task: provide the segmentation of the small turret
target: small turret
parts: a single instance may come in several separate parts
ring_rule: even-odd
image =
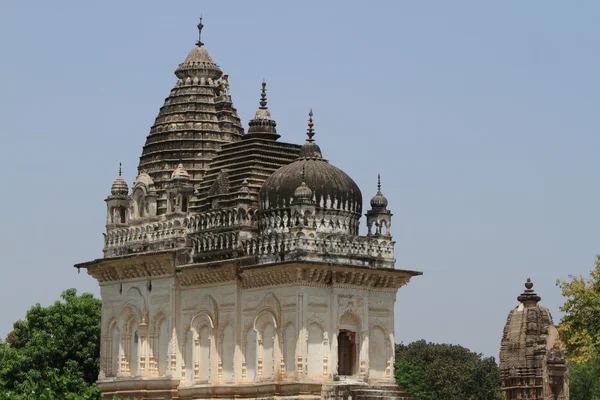
[[[267,108],[266,87],[266,83],[264,80],[262,84],[260,105],[253,119],[249,123],[248,133],[244,137],[244,139],[253,138],[259,138],[271,140],[277,140],[280,136],[276,130],[276,121],[272,119],[269,109]]]
[[[378,173],[378,183],[377,185],[378,189],[376,195],[370,200],[371,209],[365,214],[367,218],[368,236],[383,236],[391,238],[390,227],[391,229],[391,218],[393,214],[387,209],[388,201],[381,191],[381,179]]]
[[[189,202],[191,197],[193,194],[193,186],[190,181],[190,175],[185,169],[182,163],[180,162],[172,174],[167,189],[167,213],[183,212],[184,213],[188,211]]]
[[[127,224],[130,219],[129,207],[131,198],[128,194],[129,190],[126,182],[122,176],[122,171],[121,164],[119,164],[119,172],[118,176],[113,183],[111,187],[111,194],[105,200],[107,204],[107,214],[106,225],[114,225]]]

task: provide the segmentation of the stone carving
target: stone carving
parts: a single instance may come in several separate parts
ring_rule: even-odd
[[[136,179],[130,190],[120,170],[107,198],[103,258],[78,265],[101,283],[103,322],[99,384],[106,399],[126,393],[131,397],[197,398],[250,396],[253,392],[265,398],[319,397],[322,389],[335,378],[339,350],[355,363],[352,367],[353,378],[369,382],[369,365],[382,377],[393,378],[391,360],[370,364],[368,326],[384,328],[386,337],[393,338],[391,309],[396,291],[419,272],[395,270],[394,244],[390,232],[392,214],[379,186],[367,212],[368,235],[360,236],[359,226],[363,208],[362,193],[351,177],[324,159],[316,140],[312,110],[309,115],[306,143],[300,146],[281,141],[267,103],[265,82],[262,86],[260,104],[245,135],[232,100],[229,77],[215,64],[200,39],[176,70],[177,82],[161,108],[144,145]],[[354,347],[338,347],[339,330],[351,329]],[[394,354],[374,339],[376,354]],[[552,349],[549,359],[559,366],[562,354]],[[538,318],[522,322],[532,330],[539,325]],[[533,351],[542,353],[545,349],[532,346]],[[540,335],[551,335],[541,327]],[[292,385],[279,385],[287,379]]]
[[[525,285],[526,289],[518,298],[520,304],[509,313],[501,342],[500,361],[500,369],[503,397],[507,399],[519,398],[537,400],[544,400],[549,398],[565,400],[569,400],[568,373],[568,366],[565,350],[557,344],[558,334],[555,328],[549,310],[539,305],[540,297],[533,290],[533,284],[529,278]]]

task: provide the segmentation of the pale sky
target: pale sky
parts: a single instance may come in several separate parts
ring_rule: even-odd
[[[121,161],[128,184],[132,184],[144,141],[163,101],[177,80],[172,73],[196,42],[198,15],[204,13],[203,42],[216,63],[228,74],[233,100],[245,126],[257,109],[262,79],[267,79],[269,106],[284,142],[304,142],[307,113],[313,107],[317,141],[326,159],[352,176],[363,191],[365,210],[376,189],[376,174],[381,173],[384,193],[394,214],[392,230],[396,244],[397,268],[424,271],[398,292],[396,307],[396,341],[419,340],[460,344],[472,350],[497,357],[504,322],[529,276],[558,324],[563,300],[555,280],[589,273],[600,247],[597,229],[600,224],[600,177],[598,105],[600,101],[599,1],[558,2],[402,1],[268,1],[104,1],[100,2],[3,0],[0,5],[0,118],[1,122],[0,177],[3,187],[0,203],[0,335],[2,339],[34,303],[50,304],[68,287],[99,294],[97,282],[83,271],[78,275],[72,264],[102,257],[105,200]]]

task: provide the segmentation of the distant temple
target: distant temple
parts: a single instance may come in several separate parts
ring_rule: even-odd
[[[136,178],[130,190],[120,171],[105,202],[107,207],[104,258],[76,265],[87,270],[100,284],[102,301],[102,329],[99,385],[106,400],[114,396],[145,399],[256,398],[409,398],[394,383],[394,306],[397,290],[421,272],[395,269],[394,242],[390,232],[392,215],[379,183],[366,215],[367,235],[358,235],[364,198],[354,180],[327,161],[316,142],[312,110],[309,114],[306,143],[299,145],[280,142],[276,123],[267,107],[266,84],[262,84],[259,106],[245,133],[232,102],[228,78],[212,60],[200,39],[175,72],[178,80],[160,110],[144,145]]]
[[[565,351],[558,343],[558,332],[554,325],[549,311],[539,304],[541,297],[534,293],[532,280],[528,279],[525,285],[526,289],[518,298],[520,304],[511,311],[508,317],[501,342],[500,361],[500,370],[503,400],[569,400],[569,383],[568,364]]]

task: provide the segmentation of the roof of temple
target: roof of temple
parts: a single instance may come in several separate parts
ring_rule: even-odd
[[[258,201],[258,192],[266,178],[279,168],[293,161],[298,157],[299,145],[280,142],[276,141],[280,137],[275,130],[276,122],[272,118],[267,106],[266,97],[266,84],[263,80],[260,104],[254,119],[250,121],[248,133],[240,141],[223,145],[220,151],[216,154],[196,192],[191,208],[192,211],[201,211],[217,207],[226,207],[233,204],[239,196],[247,196],[254,201]]]
[[[285,208],[292,204],[295,191],[304,182],[307,187],[311,189],[314,197],[315,205],[322,208],[342,210],[360,214],[362,210],[362,194],[355,182],[344,172],[331,164],[322,157],[320,149],[313,139],[314,133],[311,109],[309,117],[308,139],[300,149],[299,157],[293,162],[280,168],[267,179],[260,191],[260,206],[261,210]]]
[[[222,145],[240,140],[244,132],[236,110],[233,106],[229,90],[228,78],[213,61],[200,40],[174,73],[179,79],[162,106],[146,140],[138,168],[139,172],[147,172],[153,180],[159,195],[159,209],[166,207],[166,203],[162,202],[165,184],[169,182],[173,170],[181,163],[190,176],[191,184],[199,183],[213,158]],[[201,22],[198,26],[200,33],[203,26]]]
[[[534,292],[531,280],[527,279],[525,291],[517,298],[520,303],[509,313],[502,337],[500,355],[500,371],[502,379],[508,379],[525,376],[541,376],[544,361],[552,351],[555,358],[557,350],[553,348],[558,344],[558,333],[553,323],[552,317],[548,309],[539,304],[541,297]]]

